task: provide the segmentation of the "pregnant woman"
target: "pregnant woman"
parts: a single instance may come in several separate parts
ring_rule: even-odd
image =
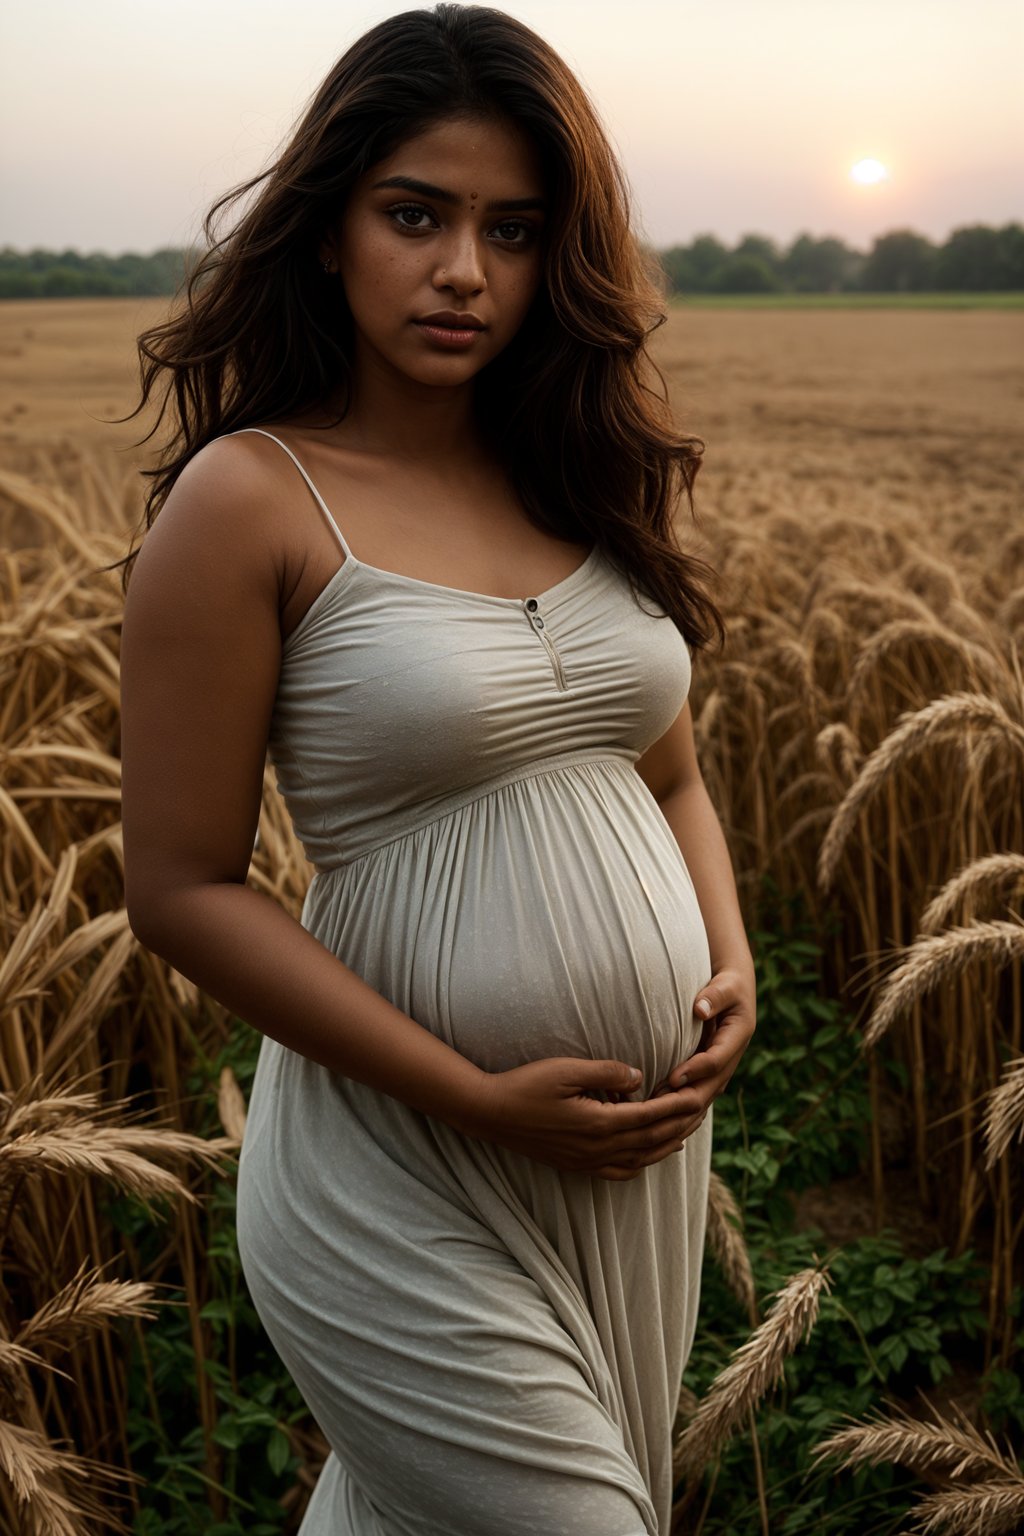
[[[278,160],[232,196],[259,189],[231,232],[204,255],[173,318],[141,337],[144,401],[163,374],[175,429],[154,476],[124,613],[122,675],[126,901],[139,939],[263,1034],[238,1172],[237,1240],[258,1315],[332,1447],[300,1528],[309,1536],[668,1536],[672,1495],[670,1426],[697,1319],[714,1098],[726,1086],[754,1030],[754,972],[725,841],[697,766],[688,697],[692,655],[724,626],[672,530],[682,488],[690,500],[702,442],[676,432],[645,342],[664,315],[630,222],[627,185],[581,84],[543,39],[499,10],[444,4],[391,17],[364,34],[332,68]],[[314,872],[299,922],[247,882],[267,753]]]

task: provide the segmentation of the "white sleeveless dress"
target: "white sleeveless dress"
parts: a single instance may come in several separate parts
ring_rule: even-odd
[[[678,631],[597,548],[563,582],[521,600],[478,594],[393,574],[358,561],[294,455],[346,558],[285,643],[268,746],[280,788],[314,871],[301,924],[396,1006],[487,1071],[554,1056],[622,1059],[643,1069],[642,1098],[698,1045],[695,995],[712,976],[707,937],[691,878],[670,827],[633,764],[679,715],[690,685],[690,650]],[[459,1132],[263,1037],[237,1175],[237,1233],[245,1280],[267,1333],[332,1447],[301,1527],[301,1536],[668,1536],[672,1491],[670,1435],[680,1381],[696,1329],[713,1115],[672,1155],[626,1183],[563,1172]]]

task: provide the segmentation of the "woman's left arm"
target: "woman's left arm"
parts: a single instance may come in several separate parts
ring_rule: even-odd
[[[689,700],[670,730],[639,759],[635,767],[654,796],[678,844],[695,888],[708,939],[713,974],[695,998],[695,1016],[705,1020],[696,1053],[675,1067],[659,1090],[691,1088],[694,1096],[694,1129],[703,1120],[709,1105],[726,1087],[754,1033],[756,1022],[756,989],[754,964],[740,908],[733,868],[722,827],[701,775],[697,759]],[[705,1018],[702,1002],[710,1005]]]

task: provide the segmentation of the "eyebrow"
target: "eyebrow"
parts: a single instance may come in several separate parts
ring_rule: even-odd
[[[372,190],[395,188],[418,193],[444,203],[459,206],[463,201],[456,193],[410,177],[396,175],[373,184]],[[545,199],[532,197],[487,202],[484,206],[485,212],[510,211],[546,210]]]

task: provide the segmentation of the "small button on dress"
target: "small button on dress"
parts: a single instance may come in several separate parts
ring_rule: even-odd
[[[424,1028],[491,1074],[550,1056],[621,1060],[642,1069],[641,1099],[698,1046],[693,1000],[712,975],[707,935],[691,877],[668,822],[634,765],[680,714],[691,682],[690,650],[669,617],[634,598],[627,576],[596,545],[573,573],[541,594],[514,600],[417,580],[359,562],[297,457],[279,438],[254,427],[289,453],[335,535],[345,560],[285,641],[267,745],[279,788],[314,871],[300,921],[330,952]],[[713,1117],[710,1112],[679,1152],[620,1182],[564,1171],[460,1132],[263,1036],[238,1168],[237,1235],[245,1279],[260,1319],[331,1447],[300,1529],[308,1536],[668,1536],[672,1503],[671,1428],[681,1377],[696,1331]]]

